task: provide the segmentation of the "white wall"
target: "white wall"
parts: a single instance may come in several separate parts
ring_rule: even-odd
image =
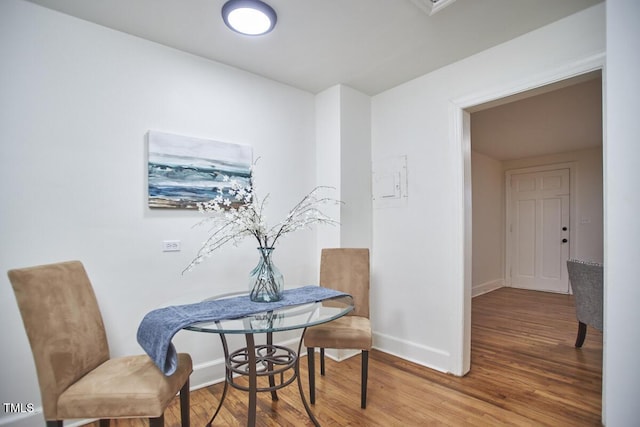
[[[336,85],[316,95],[316,176],[319,183],[335,187],[337,196],[344,204],[330,209],[333,218],[340,221],[340,225],[331,230],[326,230],[318,236],[318,253],[324,247],[371,247],[372,222],[371,205],[371,120],[370,97],[344,85]]]
[[[336,195],[343,203],[327,210],[333,218],[339,220],[340,224],[317,234],[317,259],[320,259],[320,253],[323,248],[340,247],[360,247],[371,248],[372,237],[371,186],[371,124],[370,97],[344,85],[336,85],[316,95],[316,171],[317,181],[323,185],[330,185],[336,188]],[[327,354],[337,360],[341,360],[358,353],[350,350],[335,350],[329,349]]]
[[[605,341],[603,391],[604,424],[610,427],[637,425],[640,418],[640,406],[637,399],[640,394],[640,371],[638,367],[638,355],[640,351],[640,334],[636,331],[640,322],[640,311],[637,306],[640,299],[640,282],[638,278],[638,262],[640,258],[640,225],[637,220],[640,203],[640,193],[637,189],[640,179],[638,134],[640,136],[640,122],[638,118],[640,86],[640,26],[640,3],[635,0],[606,0],[607,37],[607,57],[605,75],[606,100],[605,165],[605,305],[604,333]]]
[[[336,199],[342,199],[342,186],[343,178],[341,174],[341,132],[340,128],[341,120],[340,100],[342,95],[340,85],[329,88],[315,96],[316,150],[316,182],[336,188]],[[340,225],[326,230],[317,237],[317,259],[320,259],[320,252],[323,247],[340,247],[342,226]],[[327,211],[336,221],[342,221],[340,206],[333,206]]]
[[[462,322],[468,303],[465,286],[463,253],[464,194],[461,180],[462,154],[451,130],[452,100],[480,94],[505,91],[507,86],[516,86],[534,76],[542,75],[604,52],[604,5],[601,4],[491,49],[406,83],[374,97],[372,101],[372,156],[374,161],[390,156],[407,155],[409,198],[407,208],[374,210],[373,225],[374,266],[385,266],[377,269],[377,282],[373,300],[375,344],[378,348],[437,369],[459,375],[465,373],[464,348],[466,324]]]
[[[473,232],[472,247],[472,291],[474,296],[493,290],[504,285],[504,269],[505,249],[504,236],[505,232],[504,179],[504,171],[500,161],[474,151],[471,156],[472,184],[472,228]]]
[[[0,178],[6,183],[0,205],[0,270],[73,258],[82,258],[94,283],[105,318],[114,355],[141,351],[134,338],[139,319],[150,309],[184,295],[195,297],[238,288],[255,261],[251,243],[220,252],[217,257],[185,277],[179,274],[202,239],[201,233],[189,229],[199,216],[186,212],[151,211],[146,207],[144,133],[150,129],[250,144],[262,159],[258,170],[259,188],[273,193],[270,208],[275,219],[316,183],[326,184],[317,179],[314,138],[314,96],[270,81],[56,13],[18,0],[5,0],[0,3],[0,160]],[[435,368],[460,374],[462,274],[460,256],[462,196],[459,178],[460,154],[449,133],[450,100],[507,86],[604,52],[604,5],[600,5],[380,94],[372,100],[372,159],[408,155],[409,195],[407,207],[373,211],[373,267],[376,275],[371,297],[376,347]],[[629,334],[629,328],[640,323],[636,271],[640,231],[633,215],[640,203],[634,183],[639,182],[636,107],[640,66],[637,23],[640,13],[636,0],[607,0],[607,139],[605,143],[605,216],[606,292],[604,401],[606,426],[622,426],[640,418],[636,402],[640,380],[635,360],[640,349],[639,334]],[[0,284],[0,320],[3,326],[3,348],[0,375],[0,399],[5,402],[40,402],[30,351],[6,276]],[[283,240],[275,257],[288,282],[314,281],[317,276],[316,233],[302,233]],[[221,354],[217,339],[184,332],[177,337],[178,348],[192,353],[198,367],[218,367]],[[184,251],[170,254],[160,252],[161,240],[181,238]],[[41,425],[37,416],[20,421],[2,414],[0,424]]]
[[[254,242],[224,249],[207,262],[182,277],[181,272],[194,255],[205,231],[190,228],[200,218],[196,211],[149,210],[146,200],[146,172],[145,133],[151,129],[254,146],[254,157],[261,157],[257,170],[257,186],[262,195],[270,191],[269,220],[278,221],[295,202],[316,185],[314,96],[275,82],[17,0],[0,1],[0,167],[3,192],[0,202],[0,270],[72,259],[82,259],[93,282],[106,323],[113,356],[143,352],[135,340],[138,323],[147,311],[176,300],[196,300],[206,295],[245,289],[249,270],[258,262]],[[31,353],[8,280],[4,272],[0,277],[0,322],[3,326],[3,350],[0,356],[0,402],[40,403],[40,398]],[[317,282],[316,232],[303,231],[281,240],[274,259],[285,275],[285,286]],[[191,381],[193,385],[222,378],[221,351],[218,337],[180,331],[175,341],[179,350],[191,352],[198,370]],[[41,425],[40,415],[19,420],[3,412],[0,424]],[[161,242],[165,239],[181,239],[182,253],[162,253]]]
[[[341,210],[341,222],[342,226],[341,247],[358,247],[371,248],[372,242],[372,206],[371,183],[372,168],[371,163],[371,98],[347,86],[341,86],[341,134],[340,173],[343,178],[341,192],[343,204]]]

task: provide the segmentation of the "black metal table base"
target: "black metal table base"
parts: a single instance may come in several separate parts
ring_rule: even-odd
[[[255,345],[254,334],[245,334],[246,347],[229,353],[227,342],[224,334],[220,334],[225,357],[225,373],[226,379],[222,395],[217,408],[206,427],[210,427],[221,409],[227,393],[229,385],[237,389],[248,392],[249,396],[248,418],[247,425],[253,427],[256,423],[257,392],[271,392],[272,401],[278,400],[277,390],[290,385],[293,381],[297,380],[300,398],[310,419],[316,427],[320,426],[305,398],[300,376],[299,357],[306,329],[305,327],[300,338],[297,353],[292,349],[282,346],[273,344],[272,332],[267,333],[267,342],[263,345]],[[238,384],[235,380],[234,374],[248,377],[249,386]],[[259,377],[268,377],[269,386],[258,387],[258,381]]]

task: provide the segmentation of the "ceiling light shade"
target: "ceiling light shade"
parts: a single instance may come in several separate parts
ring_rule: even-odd
[[[222,6],[222,16],[226,25],[233,30],[239,33],[247,35],[260,35],[268,33],[274,28],[277,20],[277,16],[274,10],[267,4],[259,0],[229,0]]]

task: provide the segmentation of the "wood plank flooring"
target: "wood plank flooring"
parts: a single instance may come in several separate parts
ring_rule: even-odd
[[[574,348],[577,327],[573,298],[569,296],[508,288],[504,288],[472,299],[472,367],[470,373],[461,378],[438,372],[375,350],[370,355],[368,408],[360,409],[360,357],[355,357],[339,363],[327,358],[327,375],[321,378],[317,369],[317,402],[311,407],[322,426],[597,426],[601,425],[602,333],[589,327],[583,349]],[[258,395],[258,426],[311,426],[299,397],[297,388],[294,384],[279,392],[279,401],[272,402],[268,393]],[[191,420],[193,426],[205,426],[221,395],[222,383],[192,392],[191,397]],[[246,426],[247,395],[232,388],[213,426]],[[179,426],[179,406],[176,398],[165,414],[165,426]],[[145,420],[113,420],[111,425],[118,427],[146,426]],[[307,394],[307,359],[302,358],[301,369]]]

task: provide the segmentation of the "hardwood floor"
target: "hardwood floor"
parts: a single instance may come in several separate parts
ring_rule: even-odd
[[[472,367],[470,373],[461,378],[441,373],[375,350],[370,353],[368,409],[360,410],[360,357],[355,357],[339,363],[327,359],[327,376],[317,378],[317,402],[311,407],[322,426],[417,426],[432,425],[455,426],[601,426],[602,333],[589,327],[586,340],[581,350],[574,347],[577,330],[572,296],[504,288],[472,299]],[[297,387],[293,385],[278,392],[280,401],[272,402],[268,393],[258,395],[258,426],[311,426],[300,400]],[[204,426],[218,402],[223,384],[217,385],[191,392],[191,420],[193,426]],[[232,388],[213,426],[246,426],[246,394]],[[165,414],[166,426],[179,426],[179,406],[176,398]],[[146,426],[145,420],[113,420],[111,426]],[[300,363],[306,392],[307,361],[304,357]]]

